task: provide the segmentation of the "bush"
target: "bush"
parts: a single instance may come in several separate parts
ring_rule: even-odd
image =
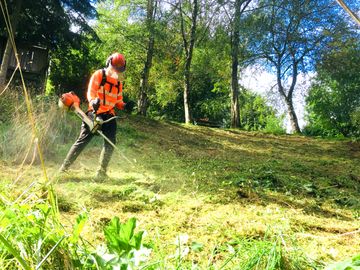
[[[357,109],[352,112],[351,117],[351,121],[353,128],[354,126],[354,131],[352,133],[353,136],[357,138],[360,138],[360,107],[357,108]]]
[[[1,196],[0,207],[0,225],[2,229],[0,236],[0,269],[7,269],[75,269],[100,269],[123,269],[134,269],[134,267],[140,266],[145,259],[144,254],[149,254],[149,250],[142,246],[142,231],[135,233],[136,219],[132,218],[122,225],[116,216],[104,229],[106,245],[102,244],[95,248],[90,246],[82,239],[80,235],[88,219],[87,213],[83,213],[78,216],[70,234],[66,231],[64,226],[60,223],[55,205],[50,205],[46,200],[40,199],[29,201],[10,202],[5,196]]]
[[[268,133],[276,134],[280,135],[281,134],[285,134],[286,132],[282,124],[284,118],[284,114],[283,116],[279,118],[273,115],[268,115],[266,118],[266,127],[261,130]]]
[[[284,134],[285,130],[283,127],[283,122],[284,116],[277,117],[275,109],[267,105],[265,99],[259,95],[249,91],[243,90],[240,97],[242,106],[240,110],[241,125],[245,130],[254,131],[262,131],[270,133],[279,134]]]

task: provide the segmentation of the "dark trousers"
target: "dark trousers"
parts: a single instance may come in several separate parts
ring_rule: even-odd
[[[61,170],[67,170],[70,166],[76,159],[86,146],[91,140],[96,133],[91,133],[89,127],[83,122],[81,126],[80,133],[78,138],[72,146],[69,151],[62,165]],[[104,142],[102,150],[100,154],[100,158],[99,160],[100,166],[99,170],[105,172],[106,172],[109,163],[114,149],[104,138]],[[106,137],[114,144],[116,143],[116,129],[117,127],[115,118],[109,122],[105,123],[101,126],[101,130]],[[102,114],[98,116],[104,120],[104,121],[109,119],[114,116],[110,114]],[[91,118],[93,116],[90,114],[87,115]]]

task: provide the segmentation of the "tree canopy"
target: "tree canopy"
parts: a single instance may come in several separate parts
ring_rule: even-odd
[[[307,132],[314,135],[334,135],[341,134],[344,136],[359,136],[359,122],[358,122],[360,111],[360,68],[358,64],[360,60],[360,44],[359,39],[354,38],[344,41],[339,41],[332,44],[331,49],[324,52],[321,60],[317,65],[317,71],[318,75],[310,90],[307,100],[307,105],[309,124],[307,128]]]
[[[17,26],[14,30],[15,38],[22,42],[27,42],[35,45],[46,46],[50,48],[55,48],[70,43],[72,47],[76,47],[83,33],[87,33],[96,37],[95,33],[88,24],[88,20],[96,18],[97,13],[92,0],[78,0],[80,1],[66,0],[59,1],[55,0],[41,0],[35,1],[13,0],[7,0],[6,3],[12,20],[18,20]],[[1,16],[0,25],[2,31],[0,36],[7,37],[7,33],[5,28],[5,24],[3,16]],[[14,8],[17,4],[21,6],[18,14],[14,14]]]
[[[324,123],[329,114],[337,114],[335,122],[341,126],[340,122],[346,122],[346,130],[338,131],[347,136],[354,134],[357,111],[355,99],[350,97],[356,96],[359,82],[354,78],[357,71],[345,59],[356,59],[358,35],[353,29],[355,25],[349,16],[336,2],[320,1],[286,0],[276,1],[272,0],[250,1],[241,0],[227,1],[204,0],[180,1],[137,0],[69,1],[42,0],[36,2],[8,0],[9,12],[15,12],[15,3],[20,7],[16,36],[20,41],[49,47],[51,60],[46,93],[59,93],[70,90],[76,91],[83,99],[90,75],[95,70],[103,67],[106,58],[114,51],[122,52],[127,58],[127,70],[125,76],[125,99],[137,100],[137,113],[153,117],[164,117],[172,120],[190,122],[194,119],[205,118],[234,127],[263,129],[266,124],[249,124],[248,115],[252,102],[258,98],[250,98],[248,90],[239,83],[242,70],[253,64],[259,65],[277,77],[277,99],[287,111],[294,131],[301,132],[295,105],[297,101],[294,97],[301,87],[298,83],[298,74],[315,73],[316,78],[307,100],[310,124],[321,123],[323,128],[333,126]],[[334,98],[322,104],[323,100],[318,100],[320,93],[330,89],[339,99],[342,94],[342,107],[349,108],[346,112],[335,105],[338,100]],[[282,119],[277,112],[258,108],[258,113],[251,112],[252,116],[264,114]],[[341,66],[350,73],[342,72],[338,69],[334,72],[330,63]],[[359,3],[347,3],[351,10],[359,10]],[[6,36],[4,21],[0,21],[2,36]],[[266,101],[270,89],[265,90],[262,98]],[[326,112],[319,107],[337,111]],[[342,89],[341,93],[334,88]]]

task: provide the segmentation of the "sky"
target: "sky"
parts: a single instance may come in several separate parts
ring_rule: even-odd
[[[288,113],[287,115],[285,105],[277,91],[276,75],[269,72],[257,65],[255,65],[247,68],[241,73],[240,78],[240,84],[246,88],[265,97],[269,105],[274,106],[280,115],[286,112],[286,116],[284,122],[284,126],[286,127],[286,131],[289,133],[291,132],[291,128]],[[297,84],[294,93],[294,106],[299,122],[300,128],[302,128],[306,125],[305,116],[305,97],[311,83],[311,80],[314,76],[314,74],[307,74],[301,73],[298,75]]]

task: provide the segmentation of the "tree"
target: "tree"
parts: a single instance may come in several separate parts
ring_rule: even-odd
[[[183,90],[184,107],[185,123],[191,123],[191,115],[189,101],[189,94],[191,91],[190,75],[190,71],[192,59],[196,36],[196,32],[198,11],[198,0],[193,0],[192,4],[188,3],[191,7],[191,18],[190,37],[187,37],[185,26],[185,22],[182,5],[182,0],[179,0],[179,11],[180,17],[181,33],[183,40],[183,45],[185,52],[184,80],[184,92]]]
[[[241,16],[242,14],[248,6],[252,0],[235,0],[235,10],[234,17],[232,20],[231,48],[232,67],[231,86],[231,127],[236,128],[240,127],[240,116],[239,95],[239,80],[238,76],[239,56],[240,31],[241,23]]]
[[[138,105],[138,113],[142,115],[146,116],[147,111],[148,107],[148,88],[149,82],[148,84],[150,69],[152,65],[152,61],[154,52],[155,35],[154,31],[155,17],[157,12],[158,0],[147,0],[147,9],[146,28],[149,36],[148,39],[146,59],[142,73],[141,77],[139,94]]]
[[[166,29],[168,22],[168,13],[172,13],[173,9],[166,10],[160,0],[108,0],[101,1],[97,7],[99,18],[94,28],[102,41],[102,43],[97,49],[99,57],[105,59],[112,51],[119,51],[125,55],[127,62],[126,76],[124,76],[125,82],[124,94],[126,99],[128,98],[137,99],[138,109],[137,113],[144,115],[152,114],[151,105],[156,102],[157,97],[155,91],[156,78],[165,76],[157,76],[158,68],[157,62],[165,50],[170,54],[166,44],[168,40],[168,32]]]
[[[360,136],[357,116],[358,117],[360,110],[360,79],[358,75],[360,74],[360,68],[358,64],[360,60],[360,45],[358,37],[354,37],[345,39],[343,35],[340,40],[332,43],[324,52],[317,66],[317,76],[315,81],[310,88],[309,94],[306,100],[309,123],[305,131],[311,135],[334,135],[341,134],[345,136]]]
[[[104,62],[103,59],[98,59],[97,49],[98,43],[84,36],[76,47],[75,47],[70,44],[64,44],[63,46],[53,49],[51,53],[50,71],[47,79],[46,94],[58,94],[69,91],[74,91],[80,98],[85,98],[86,89],[92,72],[94,71],[94,67],[98,67]]]
[[[236,128],[240,127],[241,125],[240,115],[241,105],[239,101],[240,92],[239,79],[239,71],[249,59],[250,55],[247,51],[247,40],[249,40],[249,32],[246,31],[244,26],[251,17],[253,10],[250,6],[251,0],[239,0],[231,1],[219,1],[218,6],[222,12],[219,17],[221,18],[216,23],[227,31],[227,39],[226,43],[230,45],[230,49],[228,53],[231,60],[231,79],[230,86],[231,84],[230,93],[231,98],[230,115],[231,127]]]
[[[260,12],[262,17],[261,24],[256,27],[263,30],[262,35],[256,42],[259,55],[276,75],[277,79],[277,89],[280,96],[286,105],[293,131],[297,133],[301,132],[295,110],[293,97],[296,90],[298,73],[313,70],[313,64],[320,48],[326,45],[337,32],[341,32],[343,24],[335,5],[329,5],[328,1],[323,1],[283,0],[279,1],[271,0],[266,0],[259,2],[263,7]]]
[[[96,36],[88,24],[87,19],[94,18],[96,13],[91,0],[61,0],[63,1],[51,0],[25,1],[18,0],[2,0],[2,5],[6,5],[14,8],[10,10],[12,21],[12,31],[15,40],[19,40],[36,45],[44,46],[50,49],[53,49],[70,44],[74,47],[79,44],[82,35],[86,33],[92,35],[96,40]],[[10,47],[6,47],[0,71],[0,83],[4,83],[9,62]],[[5,21],[0,21],[0,28],[4,28]],[[77,32],[71,31],[71,26],[78,28]],[[1,36],[7,36],[4,31]]]

